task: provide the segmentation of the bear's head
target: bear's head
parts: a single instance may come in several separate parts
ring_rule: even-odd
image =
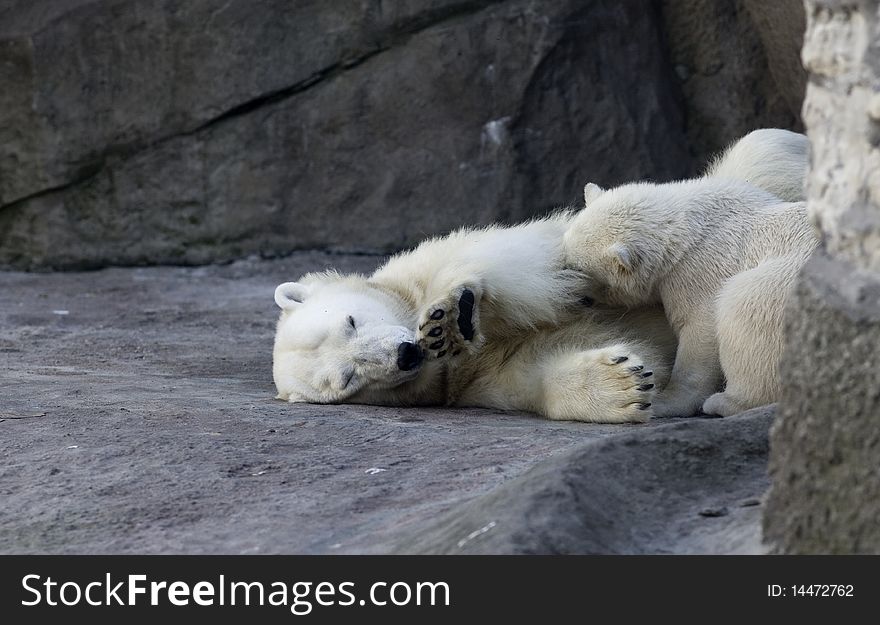
[[[418,378],[424,360],[422,351],[415,342],[416,317],[400,298],[371,284],[362,276],[344,276],[330,272],[306,275],[297,282],[283,283],[276,288],[275,301],[282,310],[277,326],[273,355],[273,375],[279,398],[294,402],[327,403],[359,402],[373,392],[392,389]]]
[[[657,208],[646,185],[639,184],[627,185],[606,191],[590,182],[584,189],[585,207],[575,216],[563,237],[564,262],[566,267],[582,272],[590,284],[590,296],[598,302],[616,306],[638,306],[655,302],[657,297],[655,281],[656,271],[661,268],[665,252],[658,228],[664,227],[657,219]]]

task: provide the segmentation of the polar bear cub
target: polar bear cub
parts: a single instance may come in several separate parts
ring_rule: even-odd
[[[736,142],[712,161],[705,172],[704,177],[736,179],[768,191],[785,201],[794,202],[806,200],[804,184],[808,166],[809,142],[805,135],[781,129],[767,128],[753,131]]]
[[[585,208],[577,215],[564,235],[565,263],[589,276],[598,300],[629,307],[660,302],[679,342],[670,382],[654,401],[655,416],[691,416],[699,411],[726,416],[777,400],[780,389],[778,366],[783,344],[783,308],[799,271],[817,244],[817,237],[808,222],[804,202],[786,203],[774,194],[743,181],[743,166],[730,162],[743,157],[737,143],[710,168],[708,177],[664,184],[636,183],[605,191],[591,183],[585,187]],[[764,174],[761,183],[792,198],[803,194],[787,177]],[[800,158],[788,159],[805,163],[805,151]],[[726,389],[718,392],[726,378]]]

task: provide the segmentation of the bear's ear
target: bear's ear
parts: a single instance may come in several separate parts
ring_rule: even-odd
[[[620,266],[623,271],[630,273],[636,269],[638,258],[636,251],[629,246],[623,243],[617,242],[608,247],[606,251],[609,257]]]
[[[274,298],[277,305],[284,310],[291,310],[303,302],[304,302],[310,290],[310,286],[295,282],[287,282],[278,286],[275,291]]]
[[[585,207],[590,205],[600,194],[604,192],[604,189],[595,184],[591,182],[585,185],[584,190],[584,195]]]

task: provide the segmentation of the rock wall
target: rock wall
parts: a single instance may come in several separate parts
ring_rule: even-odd
[[[806,80],[799,56],[804,29],[803,0],[665,0],[662,13],[671,62],[685,100],[686,131],[691,152],[698,164],[702,165],[717,151],[730,142],[758,127],[778,127],[801,131],[800,112]]]
[[[664,180],[692,174],[708,154],[756,126],[797,126],[770,69],[797,48],[792,44],[764,46],[762,24],[797,23],[798,0],[782,0],[774,11],[740,0],[431,0],[348,2],[265,0],[0,0],[0,266],[30,269],[92,267],[110,264],[205,263],[257,253],[271,256],[311,248],[374,252],[395,250],[460,225],[517,221],[577,200],[586,179],[609,185],[640,178]]]
[[[764,521],[765,539],[783,553],[880,553],[880,320],[880,44],[880,0],[841,3],[833,0],[806,0],[808,22],[802,58],[811,75],[803,113],[813,152],[808,188],[810,214],[822,237],[822,247],[805,270],[787,313],[787,352],[783,360],[785,390],[771,439],[771,488]]]

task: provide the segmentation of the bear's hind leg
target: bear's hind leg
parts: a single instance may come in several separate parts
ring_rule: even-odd
[[[747,402],[736,398],[732,392],[725,391],[711,395],[704,403],[702,409],[703,413],[710,415],[718,415],[724,417],[733,415],[742,412],[750,407]]]
[[[786,258],[777,258],[763,263],[728,280],[720,292],[717,301],[717,334],[719,345],[719,358],[726,381],[726,390],[708,398],[703,407],[703,412],[728,416],[755,407],[777,401],[780,392],[779,363],[783,347],[783,308],[795,278],[798,263]]]
[[[652,416],[650,409],[654,394],[653,373],[641,360],[632,345],[620,344],[608,347],[583,351],[560,352],[544,360],[541,373],[542,379],[543,399],[540,412],[549,419],[612,423],[645,422]]]

